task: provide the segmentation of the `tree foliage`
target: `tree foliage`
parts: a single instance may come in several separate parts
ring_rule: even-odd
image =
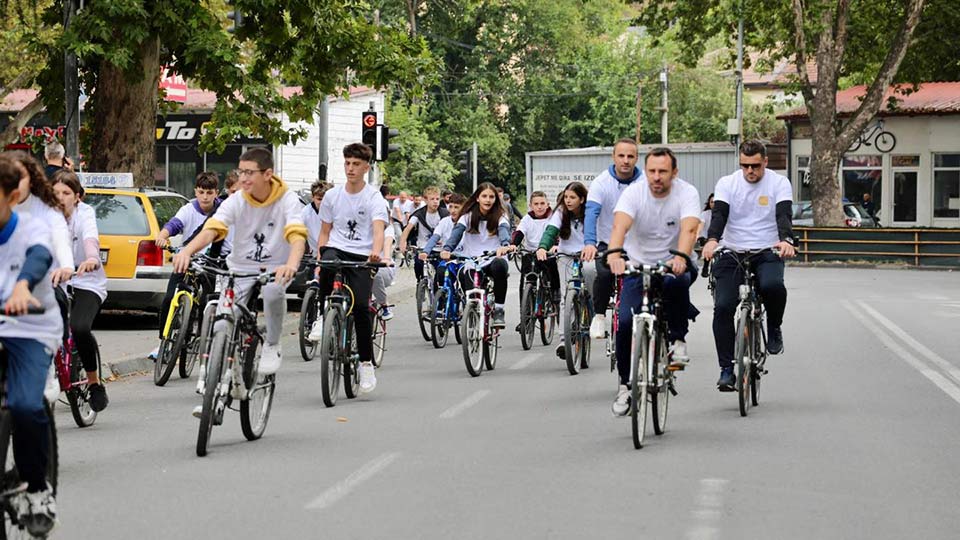
[[[388,107],[387,115],[391,128],[398,128],[399,134],[396,140],[400,147],[398,152],[390,154],[388,162],[383,162],[384,180],[390,184],[394,192],[404,190],[414,193],[421,193],[426,186],[449,188],[453,186],[453,178],[456,173],[449,150],[439,148],[430,138],[430,133],[437,129],[436,123],[426,124],[420,105],[411,105],[398,101]]]

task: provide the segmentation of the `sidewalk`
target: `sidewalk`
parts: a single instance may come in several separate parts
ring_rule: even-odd
[[[148,331],[131,331],[120,337],[117,332],[105,332],[98,336],[102,360],[103,377],[107,380],[150,372],[154,369],[154,362],[146,356],[157,345],[156,330]],[[399,304],[414,300],[416,283],[412,267],[398,268],[394,283],[388,289],[388,298],[391,304]],[[299,323],[299,312],[288,311],[283,328],[283,335],[295,334]],[[123,354],[116,358],[111,358],[111,352],[130,350],[130,345],[126,343],[131,337],[137,340],[135,347],[142,348],[142,351]]]

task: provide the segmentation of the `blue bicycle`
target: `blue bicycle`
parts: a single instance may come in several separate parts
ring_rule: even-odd
[[[440,261],[436,271],[444,274],[443,285],[436,291],[433,314],[431,321],[431,334],[432,342],[435,348],[443,348],[447,343],[450,327],[454,328],[456,342],[461,343],[460,323],[462,308],[462,300],[457,279],[462,263],[454,258],[448,261]]]

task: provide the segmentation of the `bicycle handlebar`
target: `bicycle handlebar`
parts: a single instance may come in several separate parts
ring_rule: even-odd
[[[357,261],[351,261],[331,260],[327,261],[323,260],[318,260],[317,265],[321,267],[336,268],[380,268],[394,266],[383,262]]]

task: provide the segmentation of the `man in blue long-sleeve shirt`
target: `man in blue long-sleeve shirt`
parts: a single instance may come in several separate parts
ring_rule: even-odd
[[[614,164],[595,178],[589,187],[584,220],[584,248],[582,252],[582,259],[588,262],[594,260],[598,251],[606,250],[612,230],[614,210],[622,192],[633,183],[644,179],[642,171],[636,166],[638,159],[638,144],[632,138],[624,138],[617,141],[613,151]],[[597,275],[594,281],[593,298],[595,315],[590,328],[590,336],[596,340],[605,337],[605,313],[612,293],[613,279],[609,269],[598,259],[596,263]]]

